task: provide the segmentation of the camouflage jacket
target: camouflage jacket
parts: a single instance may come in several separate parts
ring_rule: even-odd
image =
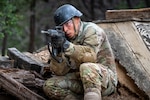
[[[82,22],[81,20],[80,24],[80,28],[78,32],[78,34],[75,38],[75,39],[69,41],[71,42],[69,47],[66,51],[65,53],[65,57],[63,58],[67,59],[63,62],[59,64],[56,64],[56,63],[53,59],[51,65],[52,66],[51,70],[57,75],[63,75],[69,72],[70,69],[79,69],[80,64],[87,62],[99,63],[104,65],[109,68],[115,73],[116,73],[116,70],[112,50],[106,35],[104,31],[100,27],[93,23],[89,22]],[[54,66],[52,65],[56,65]]]

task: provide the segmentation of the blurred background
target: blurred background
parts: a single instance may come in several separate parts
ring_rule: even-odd
[[[73,5],[83,13],[83,15],[81,19],[84,21],[88,21],[103,20],[105,19],[105,12],[108,10],[130,9],[145,8],[146,8],[150,7],[150,0],[0,0],[0,55],[2,56],[7,55],[7,48],[14,47],[21,51],[22,52],[27,51],[32,53],[33,52],[42,47],[46,45],[46,39],[45,35],[41,34],[41,30],[46,30],[50,28],[54,28],[55,24],[54,25],[53,15],[56,9],[60,6],[64,4],[71,4]]]

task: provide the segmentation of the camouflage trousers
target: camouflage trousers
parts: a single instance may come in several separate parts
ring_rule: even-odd
[[[110,82],[113,83],[112,81],[117,80],[113,78],[115,78],[115,72],[114,74],[111,70],[100,64],[92,63],[84,63],[80,65],[79,73],[76,72],[72,73],[68,73],[67,75],[63,76],[55,76],[46,80],[45,84],[43,85],[43,89],[46,94],[49,98],[52,98],[62,100],[68,95],[73,95],[77,96],[78,95],[82,95],[82,97],[85,92],[93,91],[98,92],[94,90],[97,89],[101,92],[101,88],[105,90],[106,89],[107,89]],[[114,91],[111,87],[110,89],[110,91],[112,92]],[[110,87],[114,86],[115,85],[111,84],[112,86]]]

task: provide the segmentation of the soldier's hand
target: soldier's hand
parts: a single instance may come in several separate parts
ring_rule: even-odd
[[[52,46],[52,47],[57,48],[58,48],[61,49],[59,48],[63,49],[63,51],[67,49],[68,48],[70,43],[69,42],[65,37],[64,33],[65,34],[62,30],[54,30],[53,34],[52,35],[51,40],[52,44],[51,42]]]

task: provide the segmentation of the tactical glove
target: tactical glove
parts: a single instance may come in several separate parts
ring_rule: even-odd
[[[68,40],[66,39],[65,34],[62,30],[52,30],[51,34],[52,32],[51,37],[51,43],[52,47],[56,48],[54,49],[60,49],[58,50],[64,51],[68,48],[70,44]]]

